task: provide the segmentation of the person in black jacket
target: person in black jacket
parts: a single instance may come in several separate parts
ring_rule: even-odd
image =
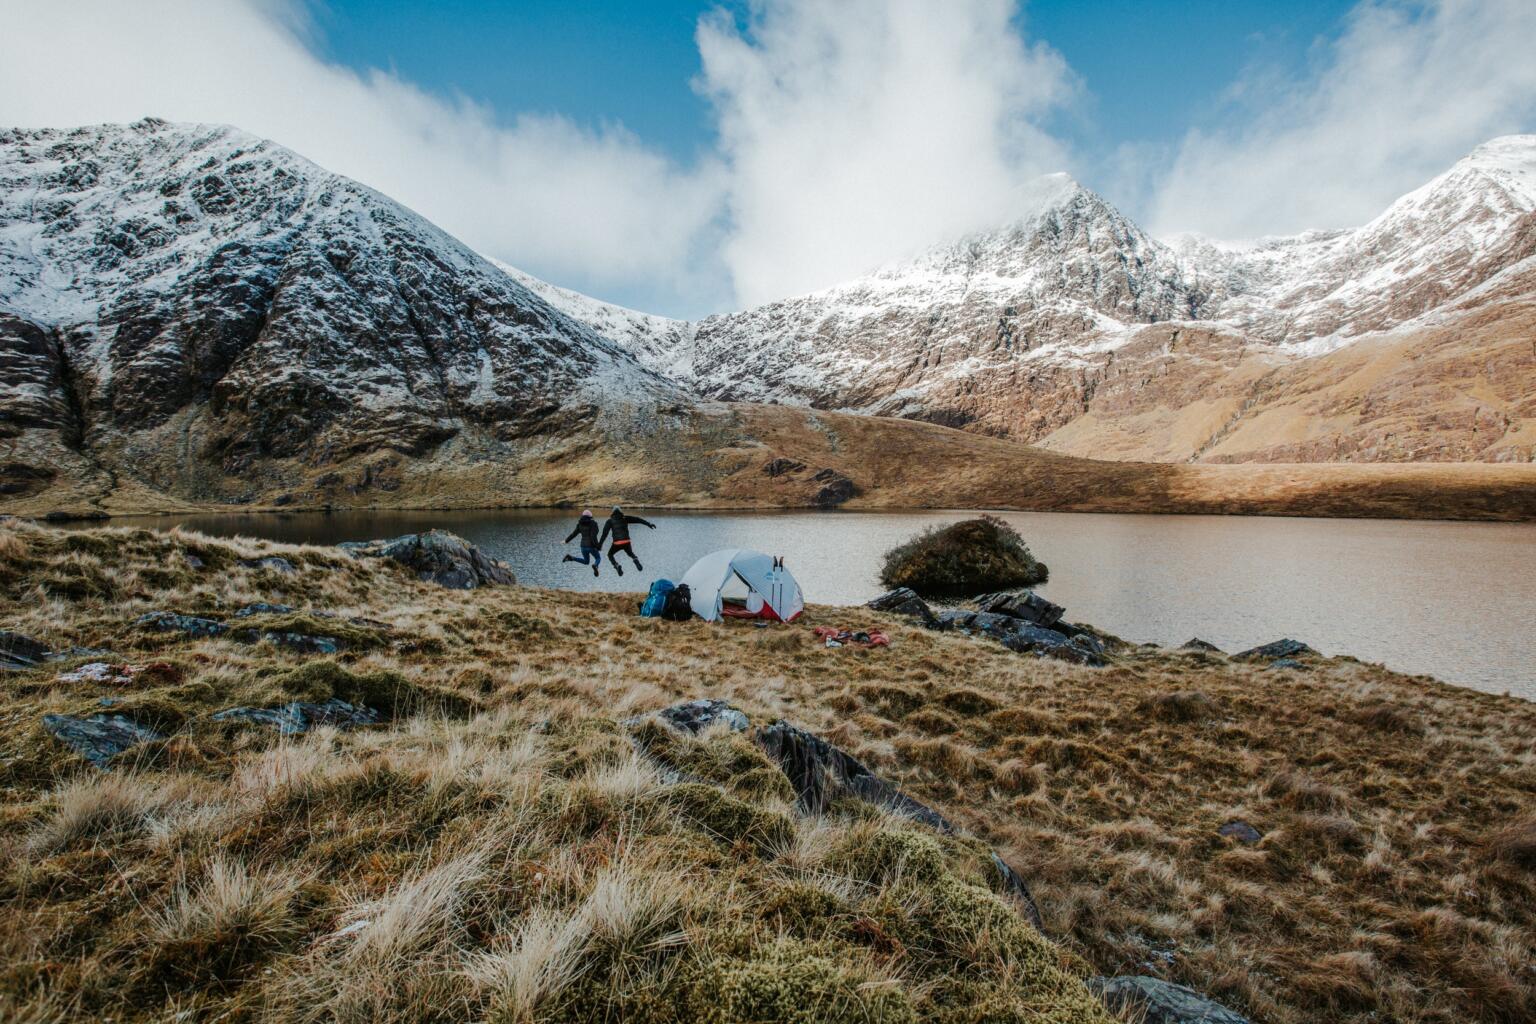
[[[629,535],[629,524],[638,523],[654,529],[655,525],[640,517],[627,515],[616,505],[605,523],[599,541],[599,545],[611,535],[612,541],[608,553],[610,563],[619,575],[623,576],[623,570],[616,559],[616,554],[621,551],[628,554],[637,569],[643,571],[643,566],[634,553]]]
[[[599,576],[599,568],[602,556],[597,523],[590,509],[584,509],[575,527],[565,540],[567,544],[573,539],[580,536],[581,557],[577,558],[568,554],[564,556],[563,562],[578,562],[584,565],[590,564],[595,577]]]

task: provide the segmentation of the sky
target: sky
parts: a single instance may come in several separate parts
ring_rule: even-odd
[[[545,3],[481,0],[0,0],[0,126],[57,127],[154,117],[229,123],[270,138],[404,202],[482,251],[556,283],[635,308],[688,318],[822,288],[965,233],[1001,226],[1027,213],[1032,180],[1065,170],[1159,236],[1191,231],[1226,240],[1361,224],[1492,136],[1536,129],[1536,3],[1526,0],[1199,0],[1195,2],[1031,0],[760,0]]]

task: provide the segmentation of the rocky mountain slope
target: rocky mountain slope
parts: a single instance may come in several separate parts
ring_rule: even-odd
[[[1536,135],[1494,139],[1363,227],[1226,247],[1188,236],[1167,244],[1155,241],[1099,197],[1059,174],[1041,182],[1026,214],[1004,229],[946,245],[839,287],[685,325],[629,321],[623,339],[637,355],[704,396],[913,417],[1025,440],[1075,454],[1174,461],[1530,461],[1536,452],[1536,362],[1529,327],[1536,286]],[[549,301],[597,325],[612,321],[588,299],[551,293]]]
[[[108,479],[126,469],[149,485],[234,500],[260,483],[252,475],[294,479],[358,454],[389,452],[418,456],[459,442],[501,451],[608,416],[677,402],[679,391],[596,330],[569,317],[420,217],[355,182],[325,171],[279,146],[226,127],[172,125],[148,119],[132,125],[0,134],[0,416],[13,464]]]

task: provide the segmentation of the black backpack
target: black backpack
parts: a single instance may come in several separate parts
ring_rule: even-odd
[[[679,584],[667,594],[665,603],[660,614],[661,618],[673,621],[686,621],[693,617],[690,589],[686,584]]]

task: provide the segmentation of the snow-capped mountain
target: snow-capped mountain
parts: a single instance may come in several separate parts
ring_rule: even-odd
[[[838,287],[688,324],[630,318],[614,330],[615,315],[594,300],[556,290],[545,294],[552,303],[620,339],[631,351],[700,395],[914,417],[1016,437],[1080,454],[1179,460],[1209,457],[1415,459],[1532,458],[1530,439],[1520,440],[1523,387],[1493,404],[1510,407],[1510,427],[1491,433],[1474,425],[1490,415],[1487,401],[1447,413],[1443,401],[1425,410],[1425,427],[1398,423],[1384,433],[1336,445],[1262,444],[1257,451],[1228,444],[1238,417],[1256,418],[1291,369],[1366,338],[1434,328],[1469,299],[1492,288],[1503,302],[1531,291],[1524,281],[1536,244],[1536,135],[1493,140],[1362,227],[1226,246],[1191,236],[1156,241],[1098,196],[1060,174],[1042,181],[1033,207],[1003,229],[946,244]],[[1420,443],[1448,414],[1468,435],[1454,444]],[[1508,391],[1467,380],[1466,393]],[[1334,396],[1330,403],[1367,404],[1361,396]],[[1117,435],[1106,449],[1103,422]]]
[[[503,441],[583,419],[616,402],[676,401],[678,390],[589,325],[570,317],[419,216],[356,182],[325,171],[282,147],[231,128],[146,120],[130,125],[0,133],[0,352],[0,419],[9,430],[55,430],[81,450],[132,449],[166,474],[176,461],[212,460],[232,474],[255,459],[300,459],[318,465],[345,453],[383,449],[419,454],[471,427]]]

